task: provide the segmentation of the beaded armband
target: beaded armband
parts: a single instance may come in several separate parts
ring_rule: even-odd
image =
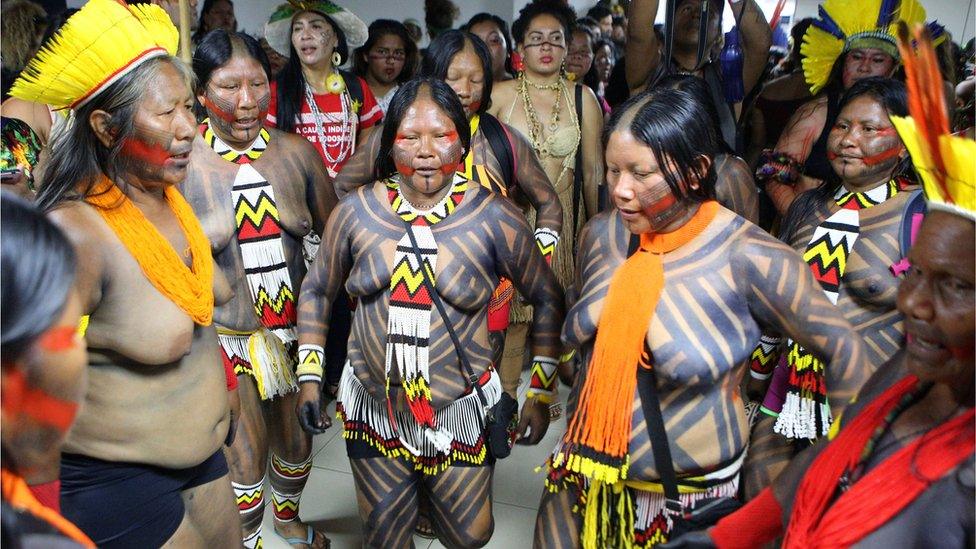
[[[778,349],[782,338],[762,335],[759,343],[751,354],[750,369],[750,376],[755,379],[760,380],[768,379],[772,374],[779,356]]]
[[[758,183],[763,184],[770,180],[775,180],[781,183],[791,185],[795,184],[799,180],[800,170],[800,163],[787,154],[769,149],[764,149],[760,155],[755,177]]]
[[[545,404],[549,404],[553,401],[557,391],[557,378],[556,374],[557,364],[557,360],[553,358],[541,356],[535,356],[532,361],[530,385],[525,398],[535,398]]]
[[[310,382],[321,383],[324,365],[324,350],[322,346],[311,344],[301,344],[298,350],[298,362],[296,371],[299,383]]]
[[[547,264],[551,265],[554,252],[559,239],[559,234],[548,228],[541,227],[536,229],[534,234],[535,240],[547,263]]]

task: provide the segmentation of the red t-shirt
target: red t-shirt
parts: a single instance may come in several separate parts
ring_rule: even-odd
[[[300,120],[296,121],[294,132],[304,137],[316,146],[330,176],[334,178],[354,151],[358,132],[373,126],[381,121],[383,113],[369,87],[362,78],[358,78],[363,94],[362,105],[357,105],[354,100],[352,107],[353,112],[346,114],[343,118],[341,96],[329,93],[312,95],[324,121],[322,131],[328,147],[328,153],[333,159],[338,158],[345,146],[342,140],[351,145],[342,161],[333,163],[328,160],[317,135],[316,120],[306,100],[302,100]],[[275,82],[271,83],[271,101],[267,118],[268,125],[277,127],[276,111],[277,87]]]

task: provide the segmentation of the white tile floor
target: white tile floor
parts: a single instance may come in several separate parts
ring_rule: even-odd
[[[352,549],[361,547],[361,527],[357,509],[355,490],[340,426],[336,425],[313,440],[313,468],[301,502],[300,516],[305,521],[325,530],[331,539],[333,549]],[[493,537],[486,547],[490,549],[514,549],[531,547],[536,512],[543,488],[543,474],[534,472],[535,468],[542,464],[565,429],[565,417],[552,423],[544,439],[535,447],[517,446],[510,457],[497,462],[494,478],[494,509],[495,528]],[[274,534],[270,506],[266,506],[264,525],[264,544],[267,549],[289,549],[288,545]],[[442,543],[414,536],[416,549],[443,549]],[[520,401],[526,387],[528,374],[524,372],[519,391]],[[560,396],[564,402],[569,389],[560,386]],[[330,411],[334,411],[334,405],[330,405]]]

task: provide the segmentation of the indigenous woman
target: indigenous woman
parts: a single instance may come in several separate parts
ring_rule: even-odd
[[[335,178],[344,164],[384,115],[364,79],[338,69],[349,57],[348,48],[361,46],[367,39],[367,27],[357,16],[327,0],[303,0],[282,5],[274,12],[265,28],[266,38],[274,49],[288,56],[288,62],[271,87],[271,101],[267,119],[270,126],[305,137],[318,149],[330,178]],[[338,296],[333,312],[331,337],[327,347],[327,368],[330,374],[327,389],[333,395],[345,358],[351,318],[351,303],[343,290]]]
[[[588,27],[575,23],[574,24],[567,49],[566,66],[567,78],[574,81],[582,81],[584,77],[588,75],[593,64],[594,57],[593,46],[596,39]]]
[[[603,173],[600,134],[603,124],[602,110],[591,89],[568,82],[565,69],[566,50],[574,17],[572,10],[562,3],[552,0],[544,0],[526,5],[513,25],[513,34],[517,50],[523,61],[523,68],[516,79],[498,84],[492,91],[490,113],[528,137],[533,150],[543,166],[558,196],[563,213],[564,229],[552,259],[552,267],[564,291],[572,285],[574,258],[578,235],[586,219],[598,211],[598,187],[602,182]],[[507,333],[502,367],[503,371],[521,371],[531,312],[524,303],[518,300],[512,310],[511,319],[514,324]]]
[[[287,132],[298,133],[313,143],[320,152],[330,177],[334,178],[360,142],[368,135],[370,128],[380,121],[383,113],[365,80],[339,69],[349,58],[349,47],[360,47],[367,40],[368,28],[357,16],[327,0],[311,0],[280,5],[265,28],[266,39],[275,50],[288,57],[288,61],[271,87],[271,102],[267,118],[270,125]]]
[[[86,353],[84,339],[77,333],[82,304],[72,288],[76,268],[73,248],[62,232],[25,201],[3,191],[0,195],[0,215],[3,219],[2,260],[3,282],[2,287],[3,313],[0,377],[2,389],[2,450],[3,467],[0,471],[3,520],[1,539],[6,546],[39,546],[56,538],[59,547],[95,547],[90,539],[57,512],[59,508],[56,482],[57,464],[64,439],[73,422],[86,388]]]
[[[870,77],[892,77],[898,69],[900,60],[895,41],[895,24],[901,19],[910,24],[925,21],[925,9],[915,0],[880,1],[827,0],[820,7],[821,18],[815,20],[804,35],[801,51],[804,57],[802,63],[806,81],[815,97],[793,114],[773,149],[762,151],[756,177],[772,201],[779,215],[785,216],[794,199],[802,192],[814,188],[835,174],[827,154],[827,141],[837,115],[841,96],[858,80]],[[933,30],[941,34],[941,28],[934,24]]]
[[[614,47],[609,38],[602,38],[597,40],[593,47],[594,53],[592,65],[583,82],[593,90],[599,102],[605,116],[609,116],[611,109],[605,98],[605,91],[615,64]]]
[[[174,56],[179,34],[164,11],[156,6],[127,6],[113,0],[89,0],[13,86],[13,96],[71,110],[73,120],[52,152],[36,201],[63,230],[84,262],[77,274],[76,284],[82,312],[90,316],[87,328],[89,386],[80,413],[61,454],[61,502],[65,515],[101,547],[172,546],[240,547],[240,529],[222,446],[229,436],[229,401],[235,397],[233,373],[225,377],[212,319],[215,298],[213,262],[206,234],[176,186],[185,179],[196,128],[189,70]],[[216,301],[226,299],[225,288]]]
[[[340,384],[338,404],[356,487],[367,547],[408,547],[416,523],[419,492],[423,490],[430,503],[433,528],[446,546],[481,547],[492,534],[491,485],[494,458],[486,452],[486,411],[499,400],[502,390],[493,362],[487,327],[488,306],[499,276],[505,276],[536,306],[534,350],[539,362],[553,363],[559,347],[558,328],[564,315],[556,283],[535,244],[522,214],[513,204],[456,173],[471,145],[467,118],[456,93],[440,79],[425,78],[409,81],[396,93],[383,131],[375,184],[361,187],[340,201],[327,224],[321,249],[303,286],[299,302],[299,380],[301,384],[299,418],[306,431],[321,432],[327,424],[320,405],[323,346],[327,335],[330,303],[341,285],[360,301],[354,315],[348,361]],[[549,409],[533,398],[524,405],[517,434],[530,444],[536,444],[547,430]]]
[[[453,29],[444,33],[430,44],[422,69],[423,76],[444,81],[456,92],[462,104],[472,137],[470,151],[458,170],[490,191],[528,203],[538,211],[535,232],[536,241],[546,260],[550,260],[562,226],[563,213],[551,184],[528,143],[521,134],[486,112],[489,106],[493,83],[490,70],[490,57],[486,45],[474,35]],[[335,181],[336,190],[342,194],[372,182],[380,141],[378,132],[372,136]],[[510,280],[503,280],[496,289],[489,310],[488,323],[494,355],[493,364],[500,364],[505,331],[508,325],[510,304],[515,294]],[[555,366],[545,365],[544,371],[538,371],[530,395],[538,395],[547,402],[554,397],[555,379],[551,376]],[[503,389],[515,398],[522,366],[520,362],[500,371]]]
[[[562,340],[580,349],[586,364],[571,393],[568,429],[554,451],[536,525],[536,547],[646,547],[667,540],[672,523],[659,482],[662,466],[654,457],[637,385],[653,383],[659,400],[683,508],[706,497],[736,496],[741,465],[749,438],[748,421],[738,385],[763,326],[776,326],[803,341],[841,373],[860,367],[862,342],[818,289],[800,255],[713,200],[715,137],[705,110],[681,90],[657,89],[632,99],[616,112],[608,125],[606,146],[607,178],[615,208],[592,219],[584,230],[578,272],[580,296],[567,315]]]
[[[905,85],[886,78],[869,78],[856,82],[842,97],[840,111],[828,139],[827,154],[837,175],[815,190],[803,194],[794,203],[784,223],[782,240],[802,254],[826,295],[865,340],[868,369],[850,372],[840,388],[824,382],[824,366],[805,349],[792,341],[779,342],[775,334],[765,334],[755,352],[750,375],[759,382],[773,377],[761,409],[764,414],[754,429],[754,443],[749,456],[747,493],[754,494],[776,477],[792,455],[786,440],[811,440],[828,433],[832,408],[839,411],[876,369],[889,360],[901,346],[903,335],[902,316],[896,308],[896,292],[907,266],[904,260],[911,225],[921,220],[922,198],[910,172],[907,153],[889,117],[907,115]],[[755,383],[757,395],[762,396],[764,383]]]
[[[419,64],[418,50],[403,24],[397,21],[388,19],[378,19],[369,24],[369,37],[364,45],[356,49],[353,57],[355,74],[365,80],[384,113],[388,110],[389,103],[399,86],[412,78]]]
[[[511,64],[512,52],[512,42],[507,23],[501,18],[496,15],[482,12],[472,17],[461,29],[481,38],[488,47],[490,54],[492,72],[491,79],[495,82],[503,82],[512,79],[514,71]]]
[[[974,398],[976,339],[972,327],[976,319],[976,262],[976,174],[972,162],[976,147],[973,140],[949,136],[941,77],[930,45],[921,33],[914,36],[926,51],[914,64],[906,31],[900,48],[906,61],[912,118],[893,118],[923,181],[929,209],[909,254],[910,270],[898,289],[897,306],[905,318],[906,347],[871,377],[826,438],[799,455],[773,484],[742,509],[719,522],[714,529],[681,537],[673,547],[758,547],[785,534],[783,547],[966,547],[976,535],[974,524]]]
[[[235,439],[228,453],[232,483],[241,517],[244,548],[261,547],[265,481],[270,479],[275,532],[292,544],[321,547],[326,537],[298,520],[299,501],[311,468],[311,437],[301,430],[293,413],[297,400],[297,380],[294,373],[297,355],[297,297],[305,271],[304,250],[314,256],[314,246],[337,199],[315,148],[302,137],[263,126],[270,98],[268,61],[257,41],[250,36],[218,29],[205,36],[194,52],[193,65],[197,80],[197,98],[207,115],[199,127],[187,179],[182,185],[186,198],[198,214],[208,238],[217,267],[229,283],[234,296],[214,311],[223,361],[237,375],[242,415]]]

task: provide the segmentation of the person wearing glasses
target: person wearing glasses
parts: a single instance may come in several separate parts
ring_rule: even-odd
[[[369,36],[365,44],[356,50],[353,56],[355,74],[365,80],[385,116],[391,100],[399,86],[413,77],[419,62],[417,44],[412,40],[406,27],[398,21],[386,19],[379,19],[372,22],[369,27]]]

